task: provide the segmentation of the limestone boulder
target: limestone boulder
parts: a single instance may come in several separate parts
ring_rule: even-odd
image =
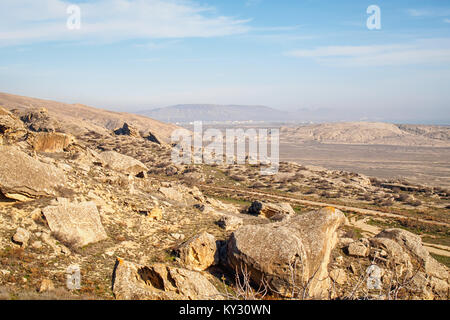
[[[231,230],[235,230],[239,228],[239,227],[243,225],[243,219],[232,215],[227,215],[223,214],[217,223],[221,228],[227,231]]]
[[[173,187],[160,187],[158,191],[163,195],[164,195],[166,199],[180,202],[184,200],[184,195],[180,191]]]
[[[55,286],[52,280],[48,279],[43,279],[39,288],[39,291],[37,292],[42,293],[52,291],[56,290],[55,289]]]
[[[113,292],[116,299],[123,300],[215,300],[222,299],[221,295],[208,279],[198,272],[177,268],[162,264],[155,264],[148,266],[139,265],[118,258],[115,266],[113,277]]]
[[[205,270],[211,266],[217,264],[219,259],[217,246],[215,237],[207,232],[202,232],[182,244],[175,249],[176,254],[177,254],[181,261],[187,268],[192,270],[201,271]]]
[[[39,132],[31,139],[32,143],[33,149],[38,152],[44,152],[49,153],[62,152],[69,146],[74,143],[75,143],[75,139],[72,135],[68,134],[52,132]]]
[[[403,265],[408,266],[408,269],[411,269],[411,260],[409,255],[405,251],[400,244],[395,241],[391,239],[385,238],[372,238],[368,240],[370,241],[370,245],[371,255],[375,258],[380,257],[388,261],[392,261],[396,265]]]
[[[384,230],[374,237],[378,239],[383,238],[390,239],[396,242],[413,258],[417,259],[424,268],[424,270],[427,275],[435,277],[439,279],[449,280],[449,272],[447,267],[440,263],[431,256],[428,251],[423,245],[420,236],[414,234],[408,231],[402,229],[394,228]]]
[[[254,201],[248,209],[248,213],[254,215],[259,215],[264,217],[275,221],[279,221],[291,216],[295,215],[295,212],[291,206],[287,203],[276,203],[278,204],[256,201]]]
[[[363,243],[360,241],[357,241],[350,243],[347,248],[347,251],[350,256],[359,257],[364,257],[368,256],[369,252],[369,248]]]
[[[98,154],[98,156],[105,165],[116,171],[123,172],[121,173],[136,175],[143,171],[146,172],[148,171],[148,168],[141,162],[129,156],[118,153],[114,151],[105,151]]]
[[[23,228],[18,228],[16,231],[16,232],[12,238],[13,242],[14,242],[22,246],[22,247],[26,247],[31,236],[31,233],[27,230]]]
[[[336,246],[338,239],[337,230],[345,221],[345,217],[342,212],[333,208],[326,208],[319,210],[313,211],[300,215],[296,215],[287,221],[258,225],[250,225],[244,226],[233,232],[227,244],[227,261],[230,268],[238,271],[245,267],[248,271],[253,282],[260,284],[263,278],[268,284],[271,290],[286,296],[292,296],[294,291],[299,295],[298,288],[302,287],[306,288],[307,294],[312,297],[325,297],[330,286],[330,281],[328,273],[328,266],[332,249]]]
[[[80,247],[106,239],[107,235],[101,221],[98,210],[94,202],[70,202],[66,199],[58,199],[58,204],[54,206],[49,206],[43,209],[42,212],[49,227],[57,239],[70,244],[75,247]]]
[[[21,121],[10,112],[0,106],[0,145],[5,144],[9,142],[14,142],[24,138],[27,132],[25,127]]]
[[[23,201],[44,196],[54,196],[59,194],[58,190],[66,184],[66,178],[64,172],[53,165],[43,163],[31,157],[25,153],[13,147],[7,146],[0,146],[0,192],[9,198]]]

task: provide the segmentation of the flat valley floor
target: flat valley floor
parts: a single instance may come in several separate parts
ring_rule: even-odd
[[[312,142],[306,143],[291,143],[283,141],[281,136],[280,147],[280,160],[297,162],[303,165],[311,165],[323,167],[329,169],[350,171],[364,174],[369,176],[389,179],[394,178],[405,178],[410,182],[442,187],[450,188],[450,148],[397,146],[383,145],[361,145],[339,144],[324,144]]]

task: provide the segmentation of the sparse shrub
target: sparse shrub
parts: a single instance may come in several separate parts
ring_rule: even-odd
[[[236,181],[241,182],[246,180],[246,178],[242,176],[235,175],[231,175],[230,178]]]
[[[294,192],[292,193],[297,192],[298,192],[302,189],[298,186],[292,186],[287,190],[290,192]]]
[[[421,205],[423,203],[419,200],[412,200],[406,203],[412,206],[417,207]]]

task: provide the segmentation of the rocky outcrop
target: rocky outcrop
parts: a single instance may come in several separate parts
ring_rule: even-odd
[[[264,217],[275,221],[279,221],[285,219],[286,217],[290,217],[296,213],[288,203],[278,203],[278,204],[256,201],[254,201],[251,205],[248,210],[249,214],[255,215],[259,215]]]
[[[153,133],[151,132],[147,132],[149,133],[145,134],[145,139],[149,141],[153,142],[160,145],[165,145],[165,143]]]
[[[21,114],[20,113],[20,118],[31,131],[40,132],[54,132],[60,129],[60,125],[58,121],[50,117],[47,108],[41,108],[39,109],[27,110]]]
[[[114,131],[115,134],[118,135],[125,135],[135,137],[140,137],[139,131],[134,127],[128,124],[129,123],[124,123],[122,127],[115,130]]]
[[[216,240],[214,236],[206,232],[202,232],[182,244],[175,249],[175,252],[183,264],[183,265],[192,270],[201,271],[205,270],[211,266],[218,263],[219,258],[217,249]]]
[[[431,276],[448,281],[449,279],[449,275],[448,268],[441,264],[432,257],[431,256],[428,251],[423,245],[420,236],[414,234],[402,229],[393,228],[384,230],[377,235],[372,241],[373,245],[382,239],[391,239],[401,246],[403,250],[411,256],[411,258],[417,259],[419,263],[423,266],[425,273]],[[400,251],[398,246],[394,256],[397,257],[400,255]],[[388,251],[395,252],[392,248],[387,247]]]
[[[0,191],[8,198],[24,201],[32,198],[36,198],[44,196],[54,196],[58,194],[57,190],[65,184],[66,179],[63,171],[51,165],[43,163],[29,156],[23,152],[13,147],[4,146],[0,146]]]
[[[308,296],[317,297],[324,297],[327,293],[330,283],[328,275],[328,267],[331,251],[337,243],[337,228],[346,221],[342,212],[333,208],[327,208],[295,216],[287,221],[262,225],[250,225],[241,227],[232,234],[227,244],[227,253],[228,265],[232,268],[239,271],[243,265],[247,268],[253,281],[258,285],[264,278],[271,290],[285,296],[290,296],[303,293],[298,292],[300,288],[306,288]]]
[[[62,133],[48,132],[38,132],[32,139],[32,145],[34,150],[38,152],[48,152],[46,153],[62,152],[69,146],[75,142],[75,138],[71,135]]]
[[[169,266],[162,264],[155,264],[148,266],[138,265],[118,258],[113,276],[113,292],[116,299],[123,300],[216,300],[222,297],[215,287],[201,274],[197,272]]]
[[[4,108],[0,107],[0,145],[17,141],[24,138],[27,133],[26,129],[22,122],[11,113]]]
[[[136,175],[143,171],[145,172],[149,170],[143,163],[131,157],[118,153],[114,151],[106,151],[98,154],[98,157],[110,168],[116,171],[123,172],[121,173]]]
[[[94,202],[70,202],[66,199],[58,199],[58,204],[54,206],[50,206],[43,209],[42,212],[47,222],[50,229],[56,238],[61,241],[75,247],[81,247],[91,243],[97,242],[106,239],[107,235],[101,222],[98,210]]]
[[[368,296],[373,299],[448,299],[450,293],[448,268],[434,259],[423,245],[420,236],[402,229],[393,228],[384,230],[372,238],[362,238],[356,241],[346,241],[346,246],[341,246],[348,257],[339,256],[334,259],[333,269],[330,273],[330,277],[337,286],[338,292],[334,292],[334,297],[349,297],[350,293],[354,294],[356,299]],[[369,282],[355,291],[355,286],[362,277],[367,277],[367,281],[372,281],[369,287]],[[335,270],[352,271],[343,273]]]

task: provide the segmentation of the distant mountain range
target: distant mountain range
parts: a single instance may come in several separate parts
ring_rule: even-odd
[[[402,112],[385,109],[375,111],[362,108],[335,108],[313,107],[303,107],[287,111],[279,110],[270,107],[257,105],[227,105],[205,104],[181,104],[172,106],[154,109],[145,110],[136,112],[137,114],[144,115],[157,120],[168,123],[188,123],[196,121],[211,122],[247,121],[262,122],[282,122],[287,123],[291,122],[302,123],[347,122],[364,121],[398,123],[422,124],[439,125],[448,125],[447,116],[438,117],[434,116],[417,118],[417,110],[411,110]]]
[[[181,104],[183,105],[178,105],[142,111],[138,113],[160,121],[175,123],[182,123],[198,121],[202,121],[209,122],[218,121],[222,122],[227,121],[285,121],[289,120],[289,113],[264,106],[227,105],[199,104]]]

